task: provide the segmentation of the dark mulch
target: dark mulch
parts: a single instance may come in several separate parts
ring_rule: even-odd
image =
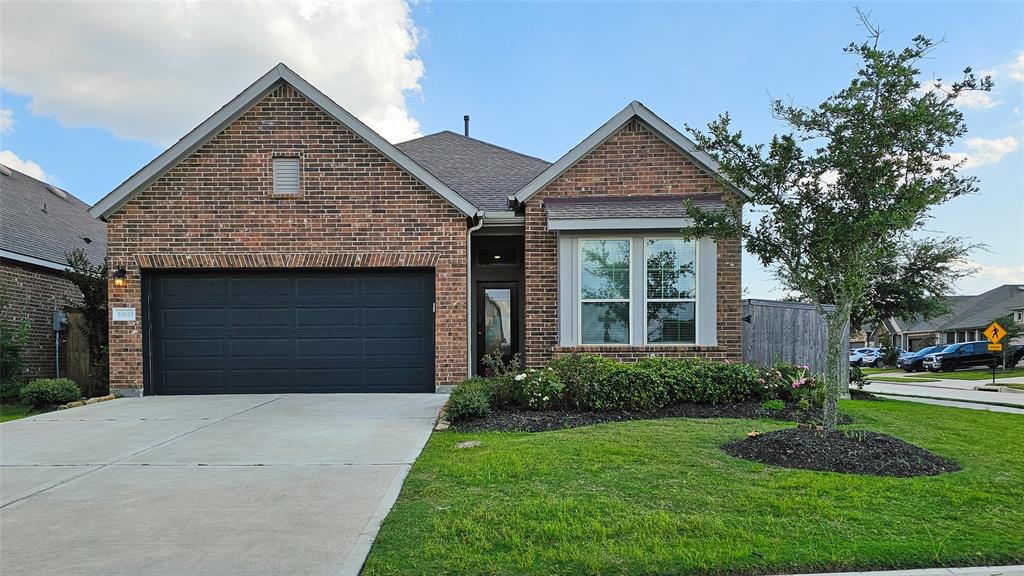
[[[653,411],[605,411],[599,412],[572,410],[556,410],[534,411],[520,409],[498,410],[485,418],[474,419],[454,424],[452,428],[459,431],[506,431],[539,432],[572,428],[608,422],[681,417],[696,418],[731,418],[764,419],[798,422],[811,422],[821,417],[818,413],[807,414],[794,403],[787,403],[783,410],[769,410],[762,408],[760,401],[725,405],[680,404]],[[840,423],[851,423],[849,416],[840,415]]]
[[[724,445],[721,450],[735,457],[783,467],[882,476],[903,477],[928,476],[960,470],[960,466],[952,461],[891,436],[867,431],[835,432],[827,434],[812,429],[788,428],[738,440]]]
[[[878,401],[882,401],[885,399],[880,398],[869,392],[854,388],[851,388],[849,391],[851,399],[856,400]]]

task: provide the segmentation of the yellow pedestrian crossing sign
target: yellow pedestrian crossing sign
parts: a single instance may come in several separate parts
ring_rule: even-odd
[[[992,322],[984,331],[983,333],[990,342],[997,343],[1006,335],[1006,330],[997,322]]]

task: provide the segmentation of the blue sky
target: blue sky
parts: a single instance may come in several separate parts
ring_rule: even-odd
[[[312,17],[291,5],[253,15],[254,25],[293,17],[289,10],[299,10],[299,39],[314,39],[330,65],[309,64],[290,35],[279,52],[225,39],[213,16],[204,19],[205,27],[172,37],[118,36],[119,27],[100,33],[71,13],[61,32],[71,40],[53,47],[53,55],[33,65],[47,74],[16,68],[11,55],[19,32],[45,16],[51,30],[62,12],[39,15],[5,6],[2,108],[10,111],[0,149],[39,166],[49,179],[87,201],[95,202],[280,59],[390,138],[461,128],[463,113],[472,115],[472,136],[553,161],[635,98],[676,126],[700,126],[727,110],[751,140],[762,140],[783,128],[768,115],[769,96],[791,96],[796,103],[814,105],[849,81],[857,63],[841,47],[864,36],[850,3],[557,3],[423,2],[359,16],[378,25],[369,37],[344,45],[344,19]],[[1024,118],[1024,3],[908,3],[860,4],[884,30],[883,44],[898,48],[918,33],[947,40],[922,67],[926,77],[955,78],[964,65],[995,73],[996,91],[964,108],[971,134],[953,149],[970,155],[973,173],[981,179],[981,194],[956,200],[936,210],[931,229],[990,244],[973,256],[982,273],[960,287],[969,294],[1006,282],[1024,282]],[[747,257],[743,280],[749,297],[774,297],[780,295],[770,275]],[[92,65],[103,72],[104,88],[92,89],[86,73]],[[163,55],[169,51],[191,63],[187,71]],[[76,33],[104,46],[82,47]],[[225,27],[239,17],[223,15]],[[118,93],[139,96],[117,101]],[[98,13],[119,8],[99,5]]]

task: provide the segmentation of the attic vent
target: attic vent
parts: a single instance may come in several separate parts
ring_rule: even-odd
[[[12,172],[11,169],[6,166],[2,164],[0,164],[0,174],[1,174],[8,177],[12,176]]]
[[[59,198],[66,200],[68,196],[66,192],[52,185],[48,185],[47,188],[48,191]]]
[[[273,182],[275,194],[298,194],[300,181],[300,162],[298,157],[279,157],[273,159]]]

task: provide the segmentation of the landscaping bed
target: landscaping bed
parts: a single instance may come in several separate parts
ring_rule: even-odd
[[[766,419],[797,422],[814,422],[819,416],[818,412],[808,413],[796,403],[786,403],[784,409],[778,410],[765,408],[758,400],[722,405],[687,403],[673,405],[655,410],[626,410],[592,411],[564,409],[539,411],[523,409],[513,409],[495,410],[486,416],[468,419],[453,425],[452,429],[460,431],[501,431],[540,432],[566,429],[608,422],[617,422],[635,420],[685,417],[690,418],[733,418]],[[846,424],[852,421],[848,415],[840,415],[840,422]]]
[[[755,427],[762,433],[793,428],[793,424],[771,421],[683,418],[616,422],[539,434],[451,430],[433,434],[408,476],[398,500],[382,526],[363,572],[366,576],[458,574],[468,576],[525,576],[615,574],[766,574],[1014,564],[1024,563],[1024,458],[1015,439],[1024,421],[1020,415],[970,410],[891,400],[870,402],[845,399],[839,407],[861,427],[886,433],[961,465],[960,472],[917,477],[840,474],[762,464],[727,455],[720,446],[744,437]],[[460,450],[459,444],[476,441],[480,445]]]
[[[889,435],[866,431],[843,431],[826,434],[813,428],[790,428],[754,435],[723,445],[723,451],[735,457],[778,466],[824,471],[899,477],[928,476],[960,470],[960,466],[954,462]]]

